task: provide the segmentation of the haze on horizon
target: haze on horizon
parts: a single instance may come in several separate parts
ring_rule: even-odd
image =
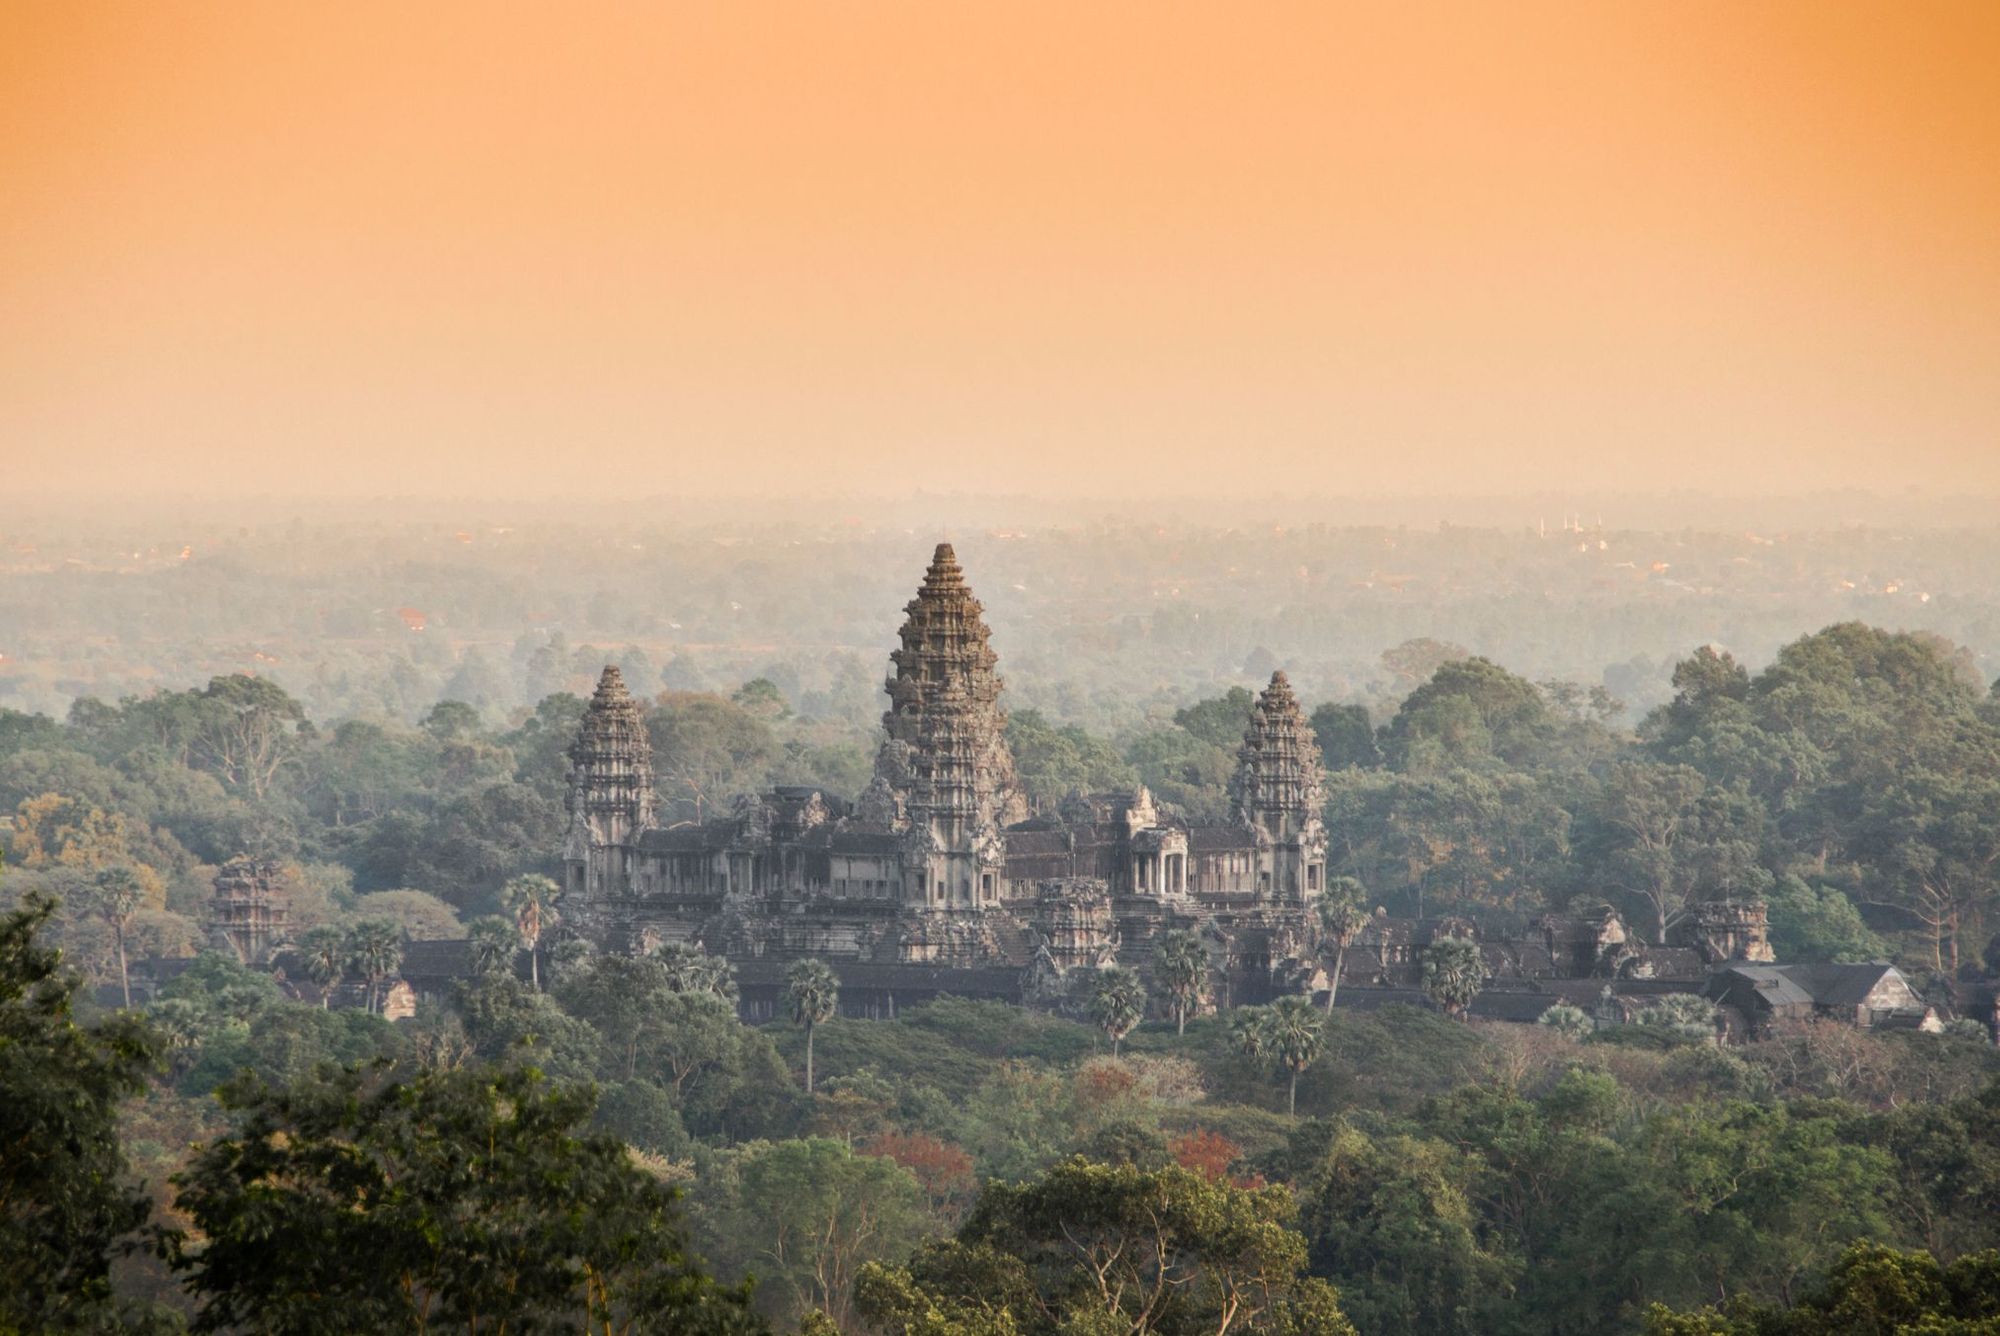
[[[1524,5],[944,6],[158,6],[86,2],[7,8],[0,44],[0,457],[12,493],[589,496],[905,495],[914,487],[1052,498],[1697,489],[1725,495],[1851,489],[2000,492],[2000,9],[1987,3]]]

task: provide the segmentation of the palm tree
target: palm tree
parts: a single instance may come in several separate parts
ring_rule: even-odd
[[[1442,937],[1433,941],[1425,950],[1422,968],[1422,987],[1427,996],[1449,1016],[1462,1020],[1487,978],[1487,970],[1478,946],[1469,940],[1455,937]]]
[[[655,949],[652,956],[661,966],[668,988],[673,992],[687,994],[707,993],[733,1005],[738,995],[733,968],[726,958],[710,954],[694,943],[668,942]]]
[[[1092,988],[1090,1010],[1097,1024],[1111,1038],[1114,1058],[1118,1055],[1121,1041],[1143,1018],[1147,995],[1136,972],[1122,966],[1112,965],[1100,970]]]
[[[368,981],[368,1009],[372,1012],[380,1011],[380,986],[400,965],[403,948],[402,933],[395,923],[385,920],[369,920],[355,925],[348,935],[348,963]]]
[[[1299,1075],[1316,1061],[1325,1044],[1325,1019],[1305,997],[1290,996],[1279,999],[1269,1010],[1263,1024],[1265,1046],[1289,1075],[1288,1114],[1296,1114],[1296,1089]]]
[[[1543,1012],[1537,1023],[1571,1040],[1581,1042],[1593,1032],[1595,1027],[1591,1015],[1579,1007],[1565,1003],[1556,1003]]]
[[[555,926],[559,917],[553,905],[560,889],[552,879],[538,874],[527,874],[510,879],[502,891],[503,904],[514,914],[521,941],[530,954],[532,984],[539,993],[538,944],[547,931]]]
[[[1209,979],[1208,953],[1194,933],[1184,930],[1176,930],[1163,935],[1156,950],[1154,961],[1154,977],[1169,1000],[1176,1020],[1177,1035],[1184,1035],[1187,1015],[1207,998]]]
[[[198,1052],[204,1027],[201,1009],[196,1003],[184,998],[169,998],[154,1003],[147,1011],[147,1022],[164,1041],[168,1081],[176,1080],[191,1067]]]
[[[1263,1057],[1268,1049],[1267,1009],[1256,1007],[1238,1007],[1231,1014],[1229,1029],[1231,1043],[1244,1055],[1254,1059]]]
[[[99,917],[113,929],[124,1007],[129,1010],[131,1002],[126,944],[126,935],[134,915],[144,902],[144,888],[134,871],[127,866],[112,866],[100,871],[95,880],[94,908]]]
[[[835,1015],[838,997],[838,978],[824,960],[809,958],[798,960],[786,973],[786,991],[793,1021],[805,1028],[806,1042],[805,1088],[809,1094],[814,1089],[813,1044],[815,1027]]]
[[[1322,935],[1322,949],[1329,945],[1333,948],[1326,1008],[1327,1014],[1331,1015],[1344,969],[1345,952],[1369,923],[1369,917],[1359,906],[1366,893],[1362,883],[1350,876],[1331,880],[1318,906]]]
[[[332,992],[346,972],[351,953],[346,937],[339,929],[330,925],[320,925],[307,931],[300,940],[299,951],[302,966],[307,975],[320,990],[323,1010],[328,1009]]]
[[[468,927],[468,947],[472,971],[479,975],[510,970],[520,947],[517,926],[498,916],[486,916],[476,920]]]

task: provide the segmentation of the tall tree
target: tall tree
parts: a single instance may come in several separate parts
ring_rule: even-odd
[[[503,903],[513,914],[523,945],[529,953],[532,985],[537,992],[542,991],[539,976],[539,944],[548,929],[555,925],[557,914],[553,904],[560,890],[553,880],[541,874],[526,874],[510,879],[503,888]]]
[[[1184,1035],[1187,1015],[1205,1001],[1209,990],[1210,963],[1207,951],[1195,934],[1186,930],[1173,930],[1163,935],[1156,944],[1154,954],[1154,978],[1169,1002],[1175,1018],[1177,1035]]]
[[[1296,1208],[1283,1187],[1243,1189],[1174,1166],[1153,1170],[1093,1163],[1079,1157],[1058,1164],[1033,1181],[1015,1185],[991,1181],[956,1239],[921,1250],[907,1267],[864,1266],[856,1290],[857,1306],[874,1327],[890,1336],[994,1336],[1030,1332],[1099,1333],[1151,1336],[1198,1332],[1216,1336],[1255,1331],[1280,1336],[1354,1336],[1331,1287],[1306,1275],[1305,1241],[1289,1226]]]
[[[368,984],[368,1010],[378,1013],[382,1008],[382,984],[400,967],[403,951],[403,937],[396,925],[385,920],[368,920],[354,925],[347,935],[348,963]]]
[[[239,1116],[235,1129],[204,1148],[175,1180],[191,1230],[169,1236],[165,1251],[199,1304],[199,1331],[254,1330],[282,1336],[328,1336],[355,1331],[606,1331],[730,1336],[764,1331],[740,1292],[718,1290],[692,1259],[672,1189],[633,1164],[622,1141],[584,1131],[595,1098],[587,1087],[553,1087],[532,1070],[483,1067],[427,1071],[401,1084],[352,1070],[277,1089],[246,1078],[223,1087],[222,1099]]]
[[[687,994],[707,993],[733,1005],[738,999],[733,967],[726,957],[709,953],[694,943],[668,942],[655,949],[651,957],[660,964],[668,988],[673,992]]]
[[[1477,943],[1459,937],[1439,937],[1424,948],[1421,976],[1423,990],[1446,1014],[1462,1020],[1487,979],[1487,969]]]
[[[91,900],[94,913],[112,929],[124,1008],[131,1009],[131,996],[127,950],[127,935],[134,917],[144,902],[144,886],[130,866],[117,865],[103,869],[96,876]]]
[[[471,968],[475,974],[506,971],[512,967],[521,945],[517,925],[497,916],[484,916],[471,922],[468,931],[468,946]]]
[[[1145,1011],[1146,997],[1144,986],[1135,972],[1123,966],[1112,965],[1098,971],[1092,986],[1089,1006],[1092,1018],[1111,1040],[1113,1056],[1117,1056],[1123,1038],[1140,1023]]]
[[[335,926],[323,924],[309,930],[300,938],[299,949],[302,966],[320,992],[322,1009],[328,1009],[333,990],[346,973],[352,954],[346,934]]]
[[[816,1027],[835,1015],[838,1001],[838,980],[830,966],[822,960],[809,958],[796,961],[786,973],[786,993],[793,1022],[804,1027],[806,1044],[805,1065],[805,1089],[810,1094],[814,1087],[814,1036]]]
[[[1254,1059],[1262,1059],[1269,1052],[1268,1009],[1260,1007],[1238,1007],[1230,1014],[1229,1033],[1232,1045],[1244,1056]]]
[[[1265,1021],[1266,1050],[1288,1075],[1288,1114],[1296,1115],[1296,1090],[1299,1076],[1317,1060],[1324,1047],[1326,1019],[1305,998],[1292,996],[1278,999],[1270,1008]]]
[[[1363,906],[1367,890],[1360,881],[1352,877],[1337,877],[1329,880],[1317,907],[1321,931],[1322,953],[1330,945],[1332,958],[1326,1006],[1327,1015],[1332,1014],[1344,969],[1346,951],[1371,921]]]
[[[88,1027],[76,1025],[72,1013],[78,981],[61,968],[61,952],[38,940],[53,911],[53,901],[31,896],[21,908],[0,917],[0,1114],[0,1330],[47,1332],[122,1329],[114,1318],[109,1269],[120,1242],[144,1223],[149,1203],[131,1181],[117,1131],[118,1103],[141,1092],[158,1055],[158,1041],[135,1015],[122,1014]]]

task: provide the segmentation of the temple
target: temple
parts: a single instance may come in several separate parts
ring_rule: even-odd
[[[1320,756],[1307,720],[1282,672],[1259,695],[1238,758],[1227,822],[1199,825],[1160,810],[1147,790],[1072,795],[1053,812],[1030,817],[1006,740],[1001,678],[982,611],[949,544],[940,544],[906,615],[886,685],[889,703],[872,781],[855,801],[806,786],[738,798],[726,816],[663,829],[655,823],[652,755],[639,708],[613,666],[605,669],[570,752],[569,826],[564,851],[564,919],[598,949],[640,953],[667,942],[693,942],[734,961],[747,1014],[766,1013],[789,961],[808,954],[829,960],[842,977],[845,1010],[881,1015],[944,992],[1060,1004],[1095,970],[1115,961],[1145,968],[1155,937],[1173,927],[1197,930],[1211,952],[1223,1000],[1245,1004],[1310,988],[1316,968],[1315,905],[1326,875]]]
[[[1222,1008],[1323,991],[1330,985],[1316,908],[1327,881],[1321,757],[1310,724],[1282,671],[1256,697],[1236,759],[1227,821],[1199,824],[1158,806],[1148,791],[1072,794],[1049,811],[1030,814],[1007,743],[1002,681],[982,611],[949,544],[940,544],[906,614],[885,686],[889,704],[871,782],[853,802],[816,787],[786,787],[736,799],[725,816],[662,827],[656,819],[653,756],[642,712],[613,666],[605,668],[571,749],[562,924],[597,950],[638,955],[668,943],[692,943],[733,963],[746,1019],[761,1020],[777,1011],[785,969],[799,957],[820,957],[835,967],[847,1015],[894,1017],[898,1008],[946,994],[1076,1010],[1099,970],[1116,962],[1149,974],[1154,944],[1166,930],[1192,930],[1211,959],[1211,1001]],[[1340,1003],[1363,1007],[1421,1000],[1422,960],[1431,943],[1446,936],[1477,943],[1490,976],[1472,1010],[1491,1018],[1533,1021],[1555,1002],[1575,1003],[1616,1024],[1665,993],[1701,992],[1726,969],[1774,969],[1763,904],[1719,902],[1697,906],[1668,945],[1644,943],[1609,906],[1574,917],[1547,915],[1513,935],[1493,935],[1468,918],[1394,919],[1378,909],[1345,951]]]

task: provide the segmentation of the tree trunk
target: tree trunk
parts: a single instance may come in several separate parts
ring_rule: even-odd
[[[538,961],[538,944],[531,944],[529,948],[531,965],[531,981],[535,992],[541,992],[541,986],[539,982]]]
[[[132,1005],[129,983],[129,974],[123,926],[113,925],[118,959],[120,970],[124,1009],[129,1011]]]
[[[1330,977],[1326,1013],[1330,1017],[1333,1012],[1338,988],[1344,968],[1344,956],[1346,948],[1344,945],[1337,948],[1333,972]]]
[[[1296,1116],[1296,1088],[1299,1072],[1295,1067],[1289,1070],[1288,1109],[1288,1116]]]
[[[1176,1009],[1177,1029],[1177,1037],[1184,1037],[1185,1029],[1185,1021],[1187,1009],[1184,1005]]]
[[[806,1026],[806,1065],[805,1080],[807,1093],[812,1093],[814,1084],[813,1044],[814,1036],[814,1025],[809,1020]]]

